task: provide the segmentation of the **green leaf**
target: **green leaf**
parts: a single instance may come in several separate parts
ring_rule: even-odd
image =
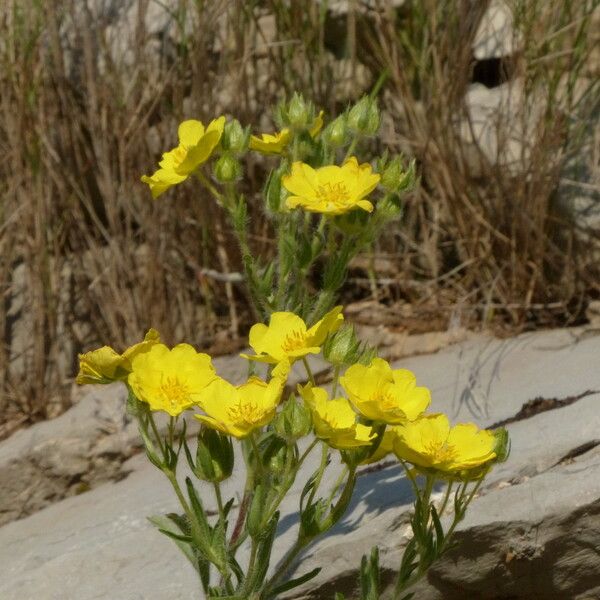
[[[248,592],[257,591],[263,583],[270,563],[272,549],[280,514],[277,510],[258,539],[259,543],[258,547],[254,573],[251,573],[251,579],[244,588]]]
[[[445,537],[444,531],[439,517],[436,508],[432,503],[431,508],[431,518],[435,529],[436,535],[435,543],[436,549],[441,547],[444,541]]]
[[[377,546],[372,548],[369,558],[365,555],[362,557],[360,574],[361,590],[361,600],[379,600],[380,575],[379,562],[379,551]]]
[[[278,594],[285,592],[301,585],[314,578],[321,570],[320,566],[303,575],[296,578],[291,579],[273,589],[270,593],[270,597],[277,598]]]
[[[190,545],[191,538],[187,539],[182,539],[188,537],[185,529],[180,527],[170,515],[157,515],[148,517],[148,521],[154,525],[162,533],[174,540],[177,545],[199,574],[200,574],[200,568],[197,557],[191,544]]]
[[[415,560],[417,556],[417,542],[415,538],[412,538],[405,548],[400,567],[398,577],[399,581],[403,583],[407,581],[418,566],[418,561]]]

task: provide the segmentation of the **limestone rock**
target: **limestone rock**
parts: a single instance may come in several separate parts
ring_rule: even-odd
[[[96,387],[70,410],[57,418],[17,432],[0,445],[0,524],[25,516],[65,497],[77,494],[99,484],[119,476],[121,464],[139,448],[137,427],[125,413],[126,390],[118,385]]]
[[[521,80],[514,80],[490,89],[480,83],[470,84],[465,97],[465,107],[467,115],[457,121],[458,132],[463,142],[463,153],[473,175],[480,176],[487,172],[484,165],[499,165],[505,167],[512,176],[527,170],[532,148],[529,144],[536,139],[535,134],[539,121],[543,116],[544,102],[543,97],[534,98],[532,94],[526,95]]]
[[[522,48],[523,42],[522,37],[514,25],[514,17],[511,9],[504,0],[492,0],[479,24],[473,44],[473,55],[476,60],[482,60],[512,56]]]
[[[580,329],[525,334],[505,341],[481,336],[429,355],[402,360],[399,366],[414,370],[420,382],[433,388],[432,410],[446,410],[455,421],[472,420],[487,426],[514,418],[518,414],[528,417],[508,423],[512,439],[512,454],[507,463],[497,466],[473,503],[457,535],[459,546],[433,567],[415,596],[427,600],[470,598],[534,598],[581,599],[598,597],[600,491],[600,414],[597,410],[600,386],[600,374],[593,364],[600,351],[600,336]],[[144,516],[177,509],[176,499],[161,474],[139,454],[122,465],[132,475],[117,483],[107,483],[85,494],[67,498],[28,517],[0,527],[0,597],[4,600],[69,598],[135,600],[191,599],[199,597],[194,574],[173,543],[151,528]],[[360,556],[377,543],[381,549],[384,583],[389,581],[408,536],[408,519],[412,493],[399,468],[385,465],[367,470],[359,477],[356,492],[346,516],[327,537],[307,549],[295,569],[299,575],[316,566],[325,567],[316,579],[291,596],[304,599],[331,598],[334,590],[354,593]],[[301,487],[315,463],[312,459],[284,503],[274,556],[281,556],[294,541],[298,525],[297,508]],[[243,485],[238,464],[236,473],[227,483],[226,495],[235,497]],[[534,398],[547,399],[534,405],[543,412],[520,410]],[[247,561],[247,549],[242,548],[241,562]],[[80,470],[75,462],[67,474]],[[207,508],[214,507],[207,492]],[[332,479],[340,465],[334,463]]]

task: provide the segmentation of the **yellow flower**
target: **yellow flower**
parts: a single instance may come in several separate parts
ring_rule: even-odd
[[[123,354],[119,354],[112,348],[107,346],[79,355],[80,368],[75,382],[81,385],[88,384],[105,384],[126,378],[131,370],[131,360],[136,355],[148,351],[152,345],[160,342],[159,333],[154,329],[150,329],[142,342],[136,344],[127,349]]]
[[[257,377],[252,377],[243,384],[236,387],[218,376],[203,392],[199,406],[207,414],[194,416],[208,426],[238,438],[245,437],[255,430],[269,423],[275,415],[285,384],[290,367],[289,363],[283,362],[275,368],[271,380],[267,383]]]
[[[380,175],[373,173],[370,165],[366,163],[359,166],[356,157],[350,157],[342,166],[330,165],[315,169],[303,162],[293,162],[291,173],[282,177],[282,182],[285,188],[292,194],[287,199],[286,204],[289,209],[301,206],[309,211],[331,215],[340,215],[358,207],[370,213],[373,209],[373,204],[364,198],[374,190],[380,179]]]
[[[252,135],[249,142],[249,148],[264,154],[281,154],[289,143],[292,137],[292,132],[288,128],[284,128],[280,131],[272,134],[266,133],[262,133],[260,137]],[[309,131],[310,136],[314,138],[319,133],[323,126],[323,111],[320,111]]]
[[[195,120],[187,120],[181,123],[178,129],[179,145],[170,151],[163,154],[162,159],[159,164],[160,168],[150,176],[144,175],[140,180],[149,185],[153,198],[157,198],[172,186],[182,182],[208,159],[219,142],[222,135],[225,123],[225,117],[220,117],[212,121],[205,129],[202,122]]]
[[[347,399],[343,398],[329,399],[326,390],[308,384],[304,386],[298,386],[298,391],[311,410],[315,432],[316,436],[324,440],[333,447],[341,450],[371,445],[376,436],[372,428],[356,422],[356,414]]]
[[[374,358],[369,366],[358,364],[352,365],[340,379],[341,384],[347,393],[351,402],[360,413],[366,418],[391,424],[397,424],[416,419],[428,407],[431,397],[428,388],[416,386],[416,377],[411,371],[404,369],[392,370],[389,364],[383,359]]]
[[[395,427],[394,451],[399,458],[412,464],[419,468],[436,470],[444,473],[465,476],[464,472],[479,467],[496,458],[497,439],[493,432],[479,429],[473,423],[459,424],[451,428],[447,417],[442,414],[425,415],[414,421]]]
[[[244,358],[273,364],[286,360],[292,363],[296,360],[309,354],[318,354],[322,345],[328,334],[335,332],[341,325],[344,319],[341,313],[343,307],[337,306],[329,312],[309,330],[302,318],[290,312],[273,312],[268,326],[261,324],[252,325],[249,335],[249,344],[257,355],[240,354]]]
[[[272,134],[266,133],[262,133],[260,137],[252,135],[249,142],[249,148],[264,154],[281,154],[289,142],[292,136],[291,131],[287,128],[285,128],[280,131]]]
[[[151,411],[163,410],[173,417],[197,403],[200,399],[200,394],[209,383],[215,379],[216,375],[209,356],[203,353],[199,353],[189,344],[180,344],[171,349],[160,343],[152,346],[147,352],[135,355],[131,360],[132,370],[128,377],[128,384],[138,399],[149,404]]]

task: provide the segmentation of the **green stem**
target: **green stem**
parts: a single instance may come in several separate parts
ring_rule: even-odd
[[[442,517],[447,505],[451,492],[453,483],[452,480],[449,480],[447,486],[446,492],[444,496],[443,500],[438,510],[438,514],[440,518]]]
[[[176,417],[174,417],[170,416],[168,426],[168,432],[169,446],[171,447],[173,446]]]
[[[464,513],[466,509],[472,500],[483,482],[483,477],[479,479],[469,495],[464,505],[461,513],[455,515],[455,517],[444,538],[444,541],[440,549],[440,552],[443,552],[447,545],[457,526],[464,517]],[[466,481],[461,494],[461,499],[465,495],[467,487]]]
[[[282,257],[286,251],[284,247],[287,227],[283,217],[278,219],[277,234],[277,245],[278,249],[277,268],[277,283],[274,307],[277,310],[284,310],[283,300],[285,293],[285,288],[286,278],[284,274],[284,264]]]
[[[311,443],[305,450],[301,456],[300,457],[297,466],[297,470],[300,467],[306,458],[318,443],[320,440],[316,437]]]
[[[225,206],[225,196],[219,192],[216,188],[200,170],[196,170],[194,174],[200,182],[213,196],[221,206]]]
[[[264,478],[264,470],[258,445],[254,432],[253,432],[248,436],[255,456],[255,462],[258,474],[261,480]]]
[[[345,465],[341,472],[332,489],[328,501],[328,506],[331,506],[337,492],[343,481],[346,476],[348,469],[347,465]]]
[[[225,516],[224,512],[224,508],[221,491],[220,484],[219,482],[213,482],[213,487],[217,504],[219,515],[222,520]]]
[[[455,514],[453,521],[445,534],[444,539],[437,552],[436,558],[440,557],[446,549],[451,539],[455,529],[460,522],[464,517],[464,512],[482,483],[483,479],[482,477],[474,487],[463,506],[462,501],[466,493],[467,486],[467,482],[464,483],[459,493],[459,502],[462,506],[462,511]],[[394,599],[400,598],[400,594],[405,592],[422,578],[427,572],[432,561],[428,561],[420,564],[415,573],[403,584],[398,579],[394,593]],[[443,504],[444,508],[450,493],[448,491]],[[449,487],[451,486],[451,482],[449,482]],[[442,513],[440,511],[440,518]]]
[[[356,133],[353,138],[350,144],[343,160],[345,163],[348,159],[354,152],[359,141],[361,137],[361,133]]]
[[[307,359],[305,356],[301,358],[304,365],[306,371],[310,382],[313,385],[315,385],[315,380],[312,372]]]
[[[286,573],[294,560],[301,551],[308,543],[309,540],[298,538],[295,543],[285,556],[275,572],[263,589],[268,590],[272,588]]]
[[[412,470],[406,462],[401,459],[399,459],[405,471],[407,477],[411,483],[416,498],[420,498],[420,491],[417,484],[416,480],[412,472]]]
[[[161,435],[159,433],[153,415],[150,410],[148,413],[148,419],[155,437],[156,441],[158,444],[160,449],[163,456],[163,460],[166,460],[166,452]]]
[[[311,505],[313,501],[317,491],[319,487],[324,473],[327,466],[328,458],[328,447],[325,442],[321,442],[322,446],[322,451],[321,460],[317,476],[315,480],[315,483],[310,493],[309,498],[307,504]]]
[[[332,399],[335,398],[337,393],[339,381],[340,367],[338,364],[334,369],[333,378]]]

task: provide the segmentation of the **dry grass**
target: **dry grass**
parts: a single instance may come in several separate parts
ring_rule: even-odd
[[[152,169],[159,152],[173,143],[177,122],[188,117],[208,118],[222,111],[264,127],[263,110],[294,89],[307,93],[330,114],[344,107],[345,99],[362,91],[355,79],[370,79],[359,59],[370,69],[372,82],[384,68],[389,74],[382,99],[388,114],[385,144],[415,154],[422,173],[422,185],[409,201],[404,225],[384,238],[372,258],[386,257],[389,273],[378,284],[376,271],[363,287],[348,288],[348,298],[376,294],[385,301],[404,301],[436,308],[448,318],[494,320],[519,327],[537,321],[568,322],[578,318],[589,294],[597,293],[589,245],[574,235],[568,216],[555,200],[568,157],[579,154],[593,109],[598,111],[598,87],[583,88],[595,40],[586,15],[598,1],[533,0],[514,3],[525,44],[510,67],[528,105],[534,101],[542,110],[533,130],[527,126],[519,160],[526,168],[517,174],[487,160],[476,148],[467,154],[457,132],[456,119],[467,116],[464,96],[473,77],[471,44],[485,1],[475,11],[470,2],[408,2],[397,18],[382,0],[366,11],[355,1],[346,17],[333,19],[319,3],[227,0],[178,0],[168,15],[157,0],[115,2],[128,16],[96,15],[78,0],[8,0],[0,10],[0,216],[0,286],[4,300],[0,328],[0,422],[47,418],[67,407],[77,352],[107,342],[119,348],[136,340],[152,324],[169,341],[185,339],[205,347],[235,338],[251,320],[243,287],[217,276],[238,270],[238,255],[221,212],[190,186],[179,186],[165,202],[152,203],[138,176]],[[257,251],[272,252],[268,224],[254,215],[251,232]],[[248,195],[260,192],[265,165],[253,158],[247,165]],[[169,36],[159,36],[149,28],[149,13],[169,24]],[[503,144],[504,123],[498,122],[499,146]],[[346,57],[342,68],[332,54]]]

